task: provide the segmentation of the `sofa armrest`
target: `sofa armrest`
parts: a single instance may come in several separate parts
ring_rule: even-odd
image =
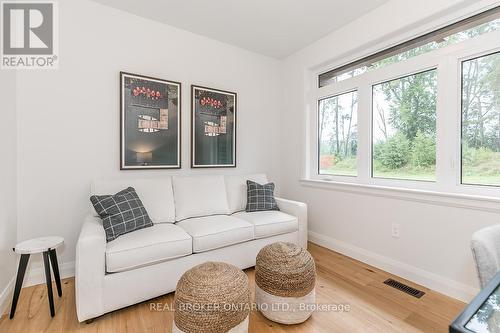
[[[307,248],[308,230],[307,209],[307,205],[304,203],[285,199],[281,198],[276,198],[277,203],[280,210],[286,213],[294,216],[298,218],[299,230],[299,245],[303,247],[303,248]]]
[[[99,316],[103,313],[103,285],[105,273],[105,261],[106,241],[105,232],[101,222],[100,218],[89,215],[85,220],[82,227],[76,247],[75,274],[75,287],[77,315],[80,322]]]

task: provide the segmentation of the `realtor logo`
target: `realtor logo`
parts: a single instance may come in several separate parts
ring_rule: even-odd
[[[2,1],[1,6],[2,12],[1,16],[2,22],[2,42],[1,65],[2,69],[20,69],[57,68],[57,10],[56,3],[52,2],[24,2]]]

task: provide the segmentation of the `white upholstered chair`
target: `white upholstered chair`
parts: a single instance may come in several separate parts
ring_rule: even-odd
[[[500,270],[500,224],[481,229],[473,234],[471,244],[472,251],[476,266],[481,287],[482,289]]]

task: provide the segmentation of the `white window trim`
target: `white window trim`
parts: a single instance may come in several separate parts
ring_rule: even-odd
[[[318,75],[324,71],[309,71],[309,84],[312,88],[306,103],[307,122],[306,145],[305,178],[302,182],[312,181],[315,185],[324,181],[328,188],[332,188],[331,183],[343,185],[350,184],[355,186],[382,187],[386,189],[403,190],[417,190],[453,196],[458,195],[489,197],[495,198],[500,197],[500,187],[460,184],[461,162],[461,72],[461,61],[500,51],[500,31],[495,31],[397,63],[364,73],[356,77],[318,88]],[[372,85],[427,70],[433,68],[438,68],[438,83],[436,131],[437,136],[436,159],[436,182],[375,178],[371,177],[372,106],[371,100]],[[318,175],[318,100],[354,90],[358,90],[358,176]]]
[[[300,184],[305,187],[332,190],[346,193],[350,193],[408,201],[423,203],[432,205],[471,209],[496,213],[500,213],[500,198],[495,197],[444,192],[396,187],[384,186],[332,181],[305,179],[301,179]]]

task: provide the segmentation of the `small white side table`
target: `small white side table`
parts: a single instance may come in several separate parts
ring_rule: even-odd
[[[62,297],[62,290],[56,251],[55,249],[64,243],[63,237],[52,236],[48,237],[44,237],[27,240],[17,244],[13,250],[17,253],[21,255],[17,275],[10,315],[11,320],[14,316],[22,286],[27,265],[31,254],[43,253],[45,273],[48,295],[51,317],[55,315],[52,289],[52,285],[49,260],[50,261],[54,275],[59,297]]]

